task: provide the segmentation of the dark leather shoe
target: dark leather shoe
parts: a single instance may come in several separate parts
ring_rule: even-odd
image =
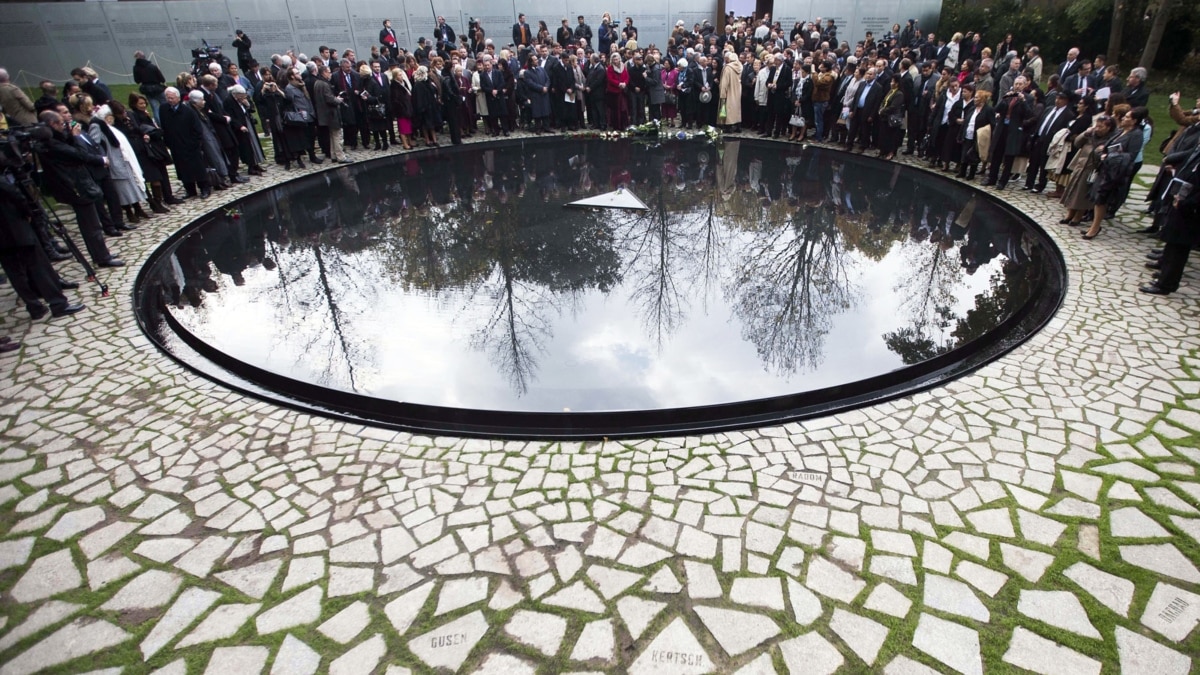
[[[313,165],[318,165],[323,163],[323,161],[320,157],[310,156],[309,159],[310,163],[315,164]]]
[[[51,262],[59,262],[67,260],[71,258],[69,254],[59,252],[53,249],[45,251],[46,255]]]
[[[137,229],[137,226],[130,222],[126,222],[116,226],[116,228],[123,231],[132,231]]]
[[[245,176],[238,176],[232,179],[236,183],[242,184],[249,183],[250,179]]]
[[[1139,291],[1143,293],[1155,295],[1169,295],[1171,291],[1169,291],[1163,288],[1156,283],[1139,286]]]
[[[1150,251],[1148,255],[1152,255],[1156,257],[1160,257],[1164,252],[1164,248],[1155,248]]]
[[[119,237],[124,236],[122,232],[114,227],[115,228],[109,228],[104,230],[104,235],[112,237]]]
[[[109,268],[120,267],[125,266],[125,262],[115,257],[110,257],[109,259],[97,263],[98,267]]]
[[[58,280],[58,284],[61,289],[73,290],[79,288],[80,284],[77,282],[68,281],[60,278]]]
[[[1152,225],[1145,228],[1136,231],[1136,233],[1143,234],[1155,234],[1159,231],[1159,227],[1155,225]]]
[[[2,344],[0,344],[0,353],[5,353],[17,351],[21,348],[21,343],[9,341]]]
[[[31,319],[35,321],[45,317],[49,310],[45,305],[38,304],[28,308]]]
[[[59,317],[68,316],[82,311],[85,307],[81,302],[76,304],[70,304],[64,307],[54,309],[51,313],[52,317]]]
[[[1153,261],[1151,262],[1147,262],[1145,265],[1146,268],[1154,270],[1161,270],[1161,262],[1157,261]]]

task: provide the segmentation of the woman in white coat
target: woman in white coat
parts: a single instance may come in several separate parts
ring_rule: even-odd
[[[131,143],[121,130],[113,125],[114,117],[111,110],[106,104],[93,111],[94,121],[103,121],[103,126],[94,122],[88,129],[89,138],[105,148],[109,161],[109,171],[127,221],[134,223],[150,217],[143,209],[140,202],[147,198],[143,173]],[[119,147],[113,147],[115,141]]]

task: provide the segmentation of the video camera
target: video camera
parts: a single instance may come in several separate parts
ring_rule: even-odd
[[[33,169],[31,158],[32,153],[43,151],[54,132],[48,127],[41,123],[32,125],[10,128],[4,131],[0,131],[0,169],[5,173],[11,173],[16,176],[28,175]]]
[[[223,56],[220,46],[210,46],[206,40],[202,39],[202,48],[191,49],[193,73],[197,78],[205,74],[209,74],[208,68],[211,63],[216,62],[221,66],[222,72],[226,72],[231,62],[227,57]]]

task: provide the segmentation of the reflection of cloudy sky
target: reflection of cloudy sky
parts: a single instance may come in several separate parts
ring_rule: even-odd
[[[376,397],[438,405],[490,409],[573,411],[681,407],[766,397],[830,386],[888,372],[903,365],[899,357],[887,349],[881,336],[910,322],[898,309],[903,299],[894,287],[910,261],[900,252],[911,244],[897,246],[879,263],[858,259],[848,268],[857,299],[849,309],[831,316],[821,361],[813,370],[786,374],[769,372],[720,291],[686,301],[687,315],[659,348],[637,309],[626,304],[631,290],[619,285],[606,296],[595,291],[581,293],[574,304],[564,299],[561,310],[542,305],[542,318],[550,322],[552,334],[542,338],[542,349],[526,345],[535,363],[525,396],[516,396],[509,378],[491,361],[491,352],[472,346],[472,336],[486,323],[494,302],[491,293],[404,294],[399,288],[364,287],[363,280],[384,278],[371,252],[359,254],[348,262],[354,279],[329,273],[330,294],[339,299],[359,391]],[[235,287],[224,278],[219,293],[207,296],[202,318],[189,310],[175,312],[184,324],[232,356],[274,372],[348,390],[349,379],[327,306],[319,302],[315,273],[291,282],[293,295],[310,301],[288,313],[275,298],[278,271],[247,269],[245,286]],[[973,306],[975,294],[984,290],[997,261],[962,280],[954,290],[958,315]],[[303,250],[280,254],[280,271],[293,272],[312,252]],[[695,285],[680,279],[682,289]],[[733,251],[726,260],[740,259]]]

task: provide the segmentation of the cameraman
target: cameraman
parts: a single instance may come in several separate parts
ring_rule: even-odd
[[[106,246],[99,210],[105,208],[103,192],[93,179],[88,167],[106,168],[108,159],[81,148],[76,138],[84,131],[74,119],[69,121],[56,111],[44,111],[39,119],[54,132],[44,149],[37,153],[44,171],[44,184],[52,196],[59,201],[72,207],[75,212],[78,226],[88,251],[96,265],[102,267],[120,267],[125,263],[112,255]]]
[[[85,307],[81,304],[69,304],[63,293],[56,273],[39,247],[39,242],[31,224],[32,214],[26,201],[17,187],[0,177],[0,264],[17,294],[25,303],[32,319],[36,320],[44,317],[48,310],[41,300],[45,299],[50,305],[50,311],[54,317],[65,316],[79,312]],[[3,348],[12,343],[6,342],[0,345],[0,351],[8,351]]]

